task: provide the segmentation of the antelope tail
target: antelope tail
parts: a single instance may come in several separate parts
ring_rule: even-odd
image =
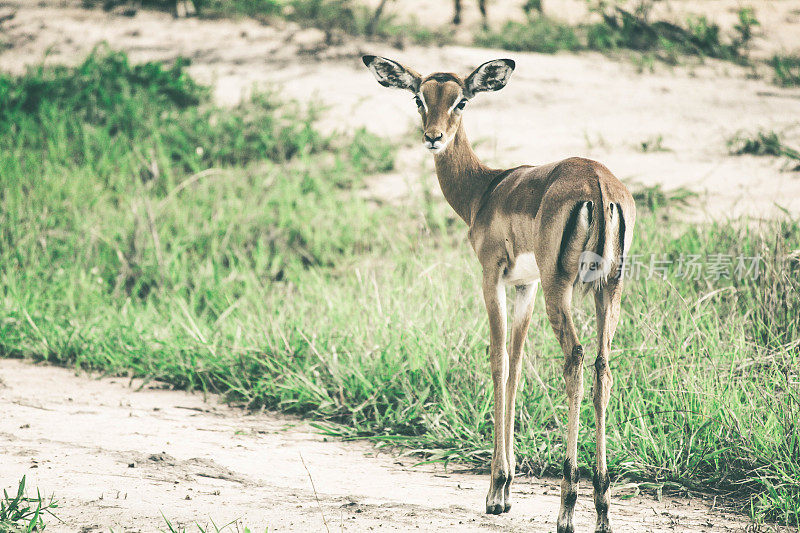
[[[570,211],[564,230],[559,253],[558,266],[562,273],[574,276],[574,284],[585,290],[593,289],[598,291],[611,275],[617,279],[621,273],[624,251],[625,220],[620,203],[606,202],[602,183],[599,188],[597,201],[585,200],[577,202]]]

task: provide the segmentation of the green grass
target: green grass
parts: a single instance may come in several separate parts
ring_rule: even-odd
[[[753,134],[742,132],[736,134],[727,141],[729,152],[733,155],[740,155],[747,154],[759,156],[773,156],[785,158],[791,170],[800,170],[800,150],[796,149],[785,144],[778,133],[774,131],[765,130],[761,130]]]
[[[528,9],[528,22],[506,22],[500,30],[483,31],[476,36],[476,43],[480,46],[498,47],[516,51],[528,51],[551,53],[563,50],[572,51],[588,49],[602,51],[610,51],[624,49],[647,53],[657,53],[659,58],[675,63],[679,55],[691,55],[717,58],[746,63],[747,48],[752,38],[753,28],[759,25],[751,8],[743,8],[738,11],[739,21],[729,39],[722,38],[720,27],[703,16],[690,17],[683,26],[664,21],[650,21],[647,9],[640,8],[633,12],[623,9],[617,2],[599,3],[591,9],[602,18],[599,22],[571,26]]]
[[[787,87],[800,86],[800,56],[794,55],[776,55],[771,59],[770,64],[774,71],[774,76],[773,81],[778,85]]]
[[[530,17],[528,22],[506,21],[500,30],[485,30],[475,36],[475,42],[478,46],[504,49],[514,51],[530,51],[544,53],[553,53],[563,50],[572,51],[584,48],[577,32],[573,27],[550,18],[541,16]]]
[[[354,0],[288,0],[284,12],[285,17],[304,26],[313,26],[324,30],[329,33],[337,31],[353,36],[365,37],[369,39],[402,43],[409,42],[428,45],[433,44],[441,46],[452,42],[452,31],[444,27],[434,28],[421,24],[413,16],[406,21],[400,21],[394,14],[378,14],[361,3]]]
[[[228,18],[251,17],[267,23],[280,19],[296,22],[302,26],[318,28],[326,32],[326,37],[335,41],[341,38],[337,33],[396,43],[435,44],[441,46],[453,41],[453,31],[444,24],[438,28],[423,25],[413,16],[401,21],[394,15],[383,12],[379,13],[356,0],[193,0],[200,18]],[[144,0],[141,4],[145,8],[175,12],[175,2],[166,0]],[[112,8],[119,4],[126,3],[113,0],[83,0],[84,6]]]
[[[639,143],[639,147],[643,153],[655,152],[668,152],[672,150],[663,145],[663,135],[659,134],[649,138]]]
[[[194,527],[183,527],[173,523],[162,513],[167,529],[162,531],[166,533],[187,533],[196,531],[198,533],[255,533],[259,530],[252,529],[244,525],[238,519],[219,526],[211,519],[211,526],[203,526],[197,523],[194,524]],[[264,533],[268,533],[270,528],[264,527]]]
[[[245,16],[260,18],[281,15],[285,6],[285,2],[281,0],[193,0],[198,11],[201,16],[212,18],[216,17]],[[152,4],[170,5],[172,2],[161,0]]]
[[[651,211],[661,211],[662,209],[683,208],[688,206],[698,197],[698,193],[682,187],[666,190],[659,184],[648,186],[632,183],[628,183],[629,188],[631,189],[637,206],[645,208]]]
[[[266,17],[281,15],[286,4],[285,0],[191,0],[198,15],[207,18],[251,16],[262,19]],[[176,0],[140,0],[138,4],[146,8],[160,10],[175,13]],[[83,6],[89,8],[101,7],[105,9],[112,9],[118,6],[128,6],[132,4],[123,0],[82,0]]]
[[[48,515],[55,518],[52,510],[58,507],[57,503],[52,497],[48,500],[42,496],[38,488],[36,497],[27,496],[25,489],[26,479],[24,475],[19,482],[16,493],[11,495],[4,488],[3,497],[0,501],[0,532],[5,533],[39,532],[47,529],[43,518]]]
[[[460,460],[486,469],[491,447],[491,384],[487,353],[487,326],[479,291],[479,272],[460,225],[445,204],[424,193],[409,206],[376,207],[357,192],[367,174],[391,169],[394,154],[388,144],[363,132],[329,137],[318,132],[311,111],[265,94],[232,109],[219,110],[210,103],[207,90],[188,79],[182,64],[131,66],[122,54],[98,52],[77,68],[38,67],[22,77],[0,76],[0,355],[158,378],[178,387],[220,392],[241,405],[278,409],[311,417],[327,433],[409,447],[430,460]],[[643,203],[631,252],[679,262],[694,254],[715,260],[715,253],[764,257],[758,279],[684,279],[676,271],[629,282],[611,362],[615,385],[609,410],[609,460],[613,478],[732,495],[757,518],[796,524],[800,515],[799,349],[800,225],[796,220],[699,225],[664,219],[664,210],[649,211]],[[532,366],[526,368],[519,400],[517,449],[522,471],[557,475],[563,459],[565,408],[560,349],[538,302],[528,340]],[[581,410],[580,467],[587,476],[594,452],[592,405],[586,400]],[[585,301],[575,312],[581,338],[590,350],[595,338],[592,307]],[[657,206],[671,195],[651,193]]]

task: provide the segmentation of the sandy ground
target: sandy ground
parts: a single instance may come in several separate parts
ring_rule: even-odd
[[[170,59],[180,55],[192,58],[191,74],[214,85],[217,100],[226,104],[234,103],[255,86],[280,88],[285,96],[322,103],[327,107],[322,126],[330,130],[347,130],[362,126],[406,144],[413,138],[415,144],[401,150],[397,172],[375,179],[370,192],[384,199],[401,200],[422,182],[436,188],[431,159],[416,143],[417,114],[409,94],[380,87],[358,59],[365,51],[391,56],[424,72],[448,70],[466,74],[477,64],[502,55],[516,59],[518,67],[508,87],[499,93],[479,96],[469,106],[465,118],[468,133],[480,156],[493,165],[539,164],[578,154],[600,160],[625,181],[670,188],[687,187],[701,194],[697,216],[727,217],[742,214],[758,217],[779,213],[777,205],[800,214],[800,172],[787,171],[785,163],[775,157],[729,156],[726,140],[740,132],[751,133],[761,128],[778,131],[790,146],[800,147],[800,89],[780,89],[765,79],[751,79],[751,70],[716,61],[673,68],[657,64],[655,73],[640,73],[632,61],[610,59],[597,53],[547,55],[503,52],[456,46],[394,49],[384,44],[357,42],[286,24],[278,28],[247,20],[231,21],[179,20],[162,13],[142,12],[131,18],[71,7],[40,7],[38,2],[19,3],[14,18],[3,23],[1,34],[9,47],[0,53],[0,69],[17,72],[46,58],[48,62],[78,62],[98,41],[128,51],[133,60]],[[642,152],[641,143],[659,139],[664,151]],[[787,13],[800,8],[799,1],[772,1]],[[450,6],[446,2],[437,4],[445,19]],[[799,28],[793,18],[781,28]]]
[[[422,71],[451,70],[466,74],[475,65],[501,55],[517,59],[517,71],[504,92],[475,98],[466,113],[467,129],[481,156],[494,165],[546,162],[577,154],[602,160],[623,179],[668,188],[686,186],[702,194],[698,216],[769,215],[778,204],[800,214],[800,172],[785,172],[777,159],[727,156],[725,140],[738,131],[762,127],[782,132],[789,143],[800,147],[800,89],[779,89],[764,79],[751,79],[749,70],[716,62],[640,74],[633,63],[596,54],[560,55],[517,54],[455,46],[397,50],[384,45],[348,41],[291,25],[267,26],[251,21],[177,20],[168,15],[148,12],[126,17],[75,8],[75,3],[5,2],[0,9],[16,15],[0,24],[0,69],[15,72],[42,61],[76,63],[99,41],[127,51],[133,60],[192,58],[191,74],[213,85],[218,102],[232,104],[254,87],[278,86],[286,96],[326,104],[323,126],[331,131],[364,127],[402,143],[397,172],[374,178],[369,195],[400,202],[422,184],[433,184],[432,162],[411,136],[418,119],[410,95],[381,88],[359,62],[360,53],[372,52],[392,56]],[[58,495],[62,525],[51,519],[48,531],[90,531],[112,527],[117,531],[151,531],[164,525],[161,513],[180,524],[234,521],[272,530],[324,531],[321,508],[332,530],[407,529],[467,531],[485,529],[552,531],[559,496],[555,481],[520,480],[514,511],[509,516],[489,517],[482,514],[486,477],[417,467],[361,443],[326,442],[305,423],[268,414],[248,415],[199,396],[148,388],[138,392],[122,380],[77,378],[66,370],[0,359],[0,432],[4,451],[0,459],[0,484],[11,489],[23,473],[31,484]],[[616,502],[612,512],[618,531],[734,531],[746,527],[737,518],[710,510],[707,501],[666,498],[662,503],[642,497]],[[775,16],[778,37],[763,49],[792,47],[792,17],[800,2],[772,1],[781,14]],[[586,531],[593,523],[591,502],[585,491],[578,504],[578,525]],[[405,1],[419,13],[438,4],[437,16],[447,16],[448,3]],[[643,153],[638,144],[659,137],[667,151]],[[476,23],[474,6],[466,2],[467,24]],[[735,2],[708,2],[729,13]],[[317,505],[310,482],[309,471],[320,497]],[[559,4],[544,1],[549,11]]]
[[[448,471],[430,466],[413,466],[412,460],[378,452],[367,443],[328,441],[302,421],[269,413],[248,414],[220,403],[218,398],[167,390],[151,383],[81,375],[65,369],[0,358],[0,444],[0,487],[13,488],[24,473],[30,487],[38,487],[59,501],[58,519],[47,520],[47,531],[155,531],[166,526],[162,514],[177,526],[224,524],[235,520],[255,531],[325,531],[324,515],[329,531],[554,531],[559,498],[558,481],[519,477],[512,512],[498,517],[482,514],[488,476]],[[611,516],[617,531],[655,532],[659,531],[716,532],[745,531],[743,519],[718,507],[712,511],[713,499],[639,496],[625,501],[615,496],[631,492],[630,488],[614,486]],[[584,532],[595,524],[589,485],[585,482],[576,510],[576,526]]]

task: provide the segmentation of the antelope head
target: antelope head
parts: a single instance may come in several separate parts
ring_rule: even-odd
[[[392,60],[372,55],[366,55],[361,58],[382,86],[408,90],[412,93],[422,120],[423,134],[423,145],[434,154],[442,153],[453,139],[461,124],[462,113],[470,99],[480,92],[489,91],[497,91],[505,86],[515,67],[515,62],[510,59],[500,59],[489,61],[481,65],[465,78],[452,73],[439,72],[424,77],[412,69]]]

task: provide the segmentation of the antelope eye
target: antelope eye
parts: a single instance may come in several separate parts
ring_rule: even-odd
[[[463,110],[465,107],[467,103],[467,99],[463,99],[456,105],[456,109],[461,110]]]
[[[414,100],[418,108],[423,108],[423,103],[420,97],[418,96],[414,96]]]

